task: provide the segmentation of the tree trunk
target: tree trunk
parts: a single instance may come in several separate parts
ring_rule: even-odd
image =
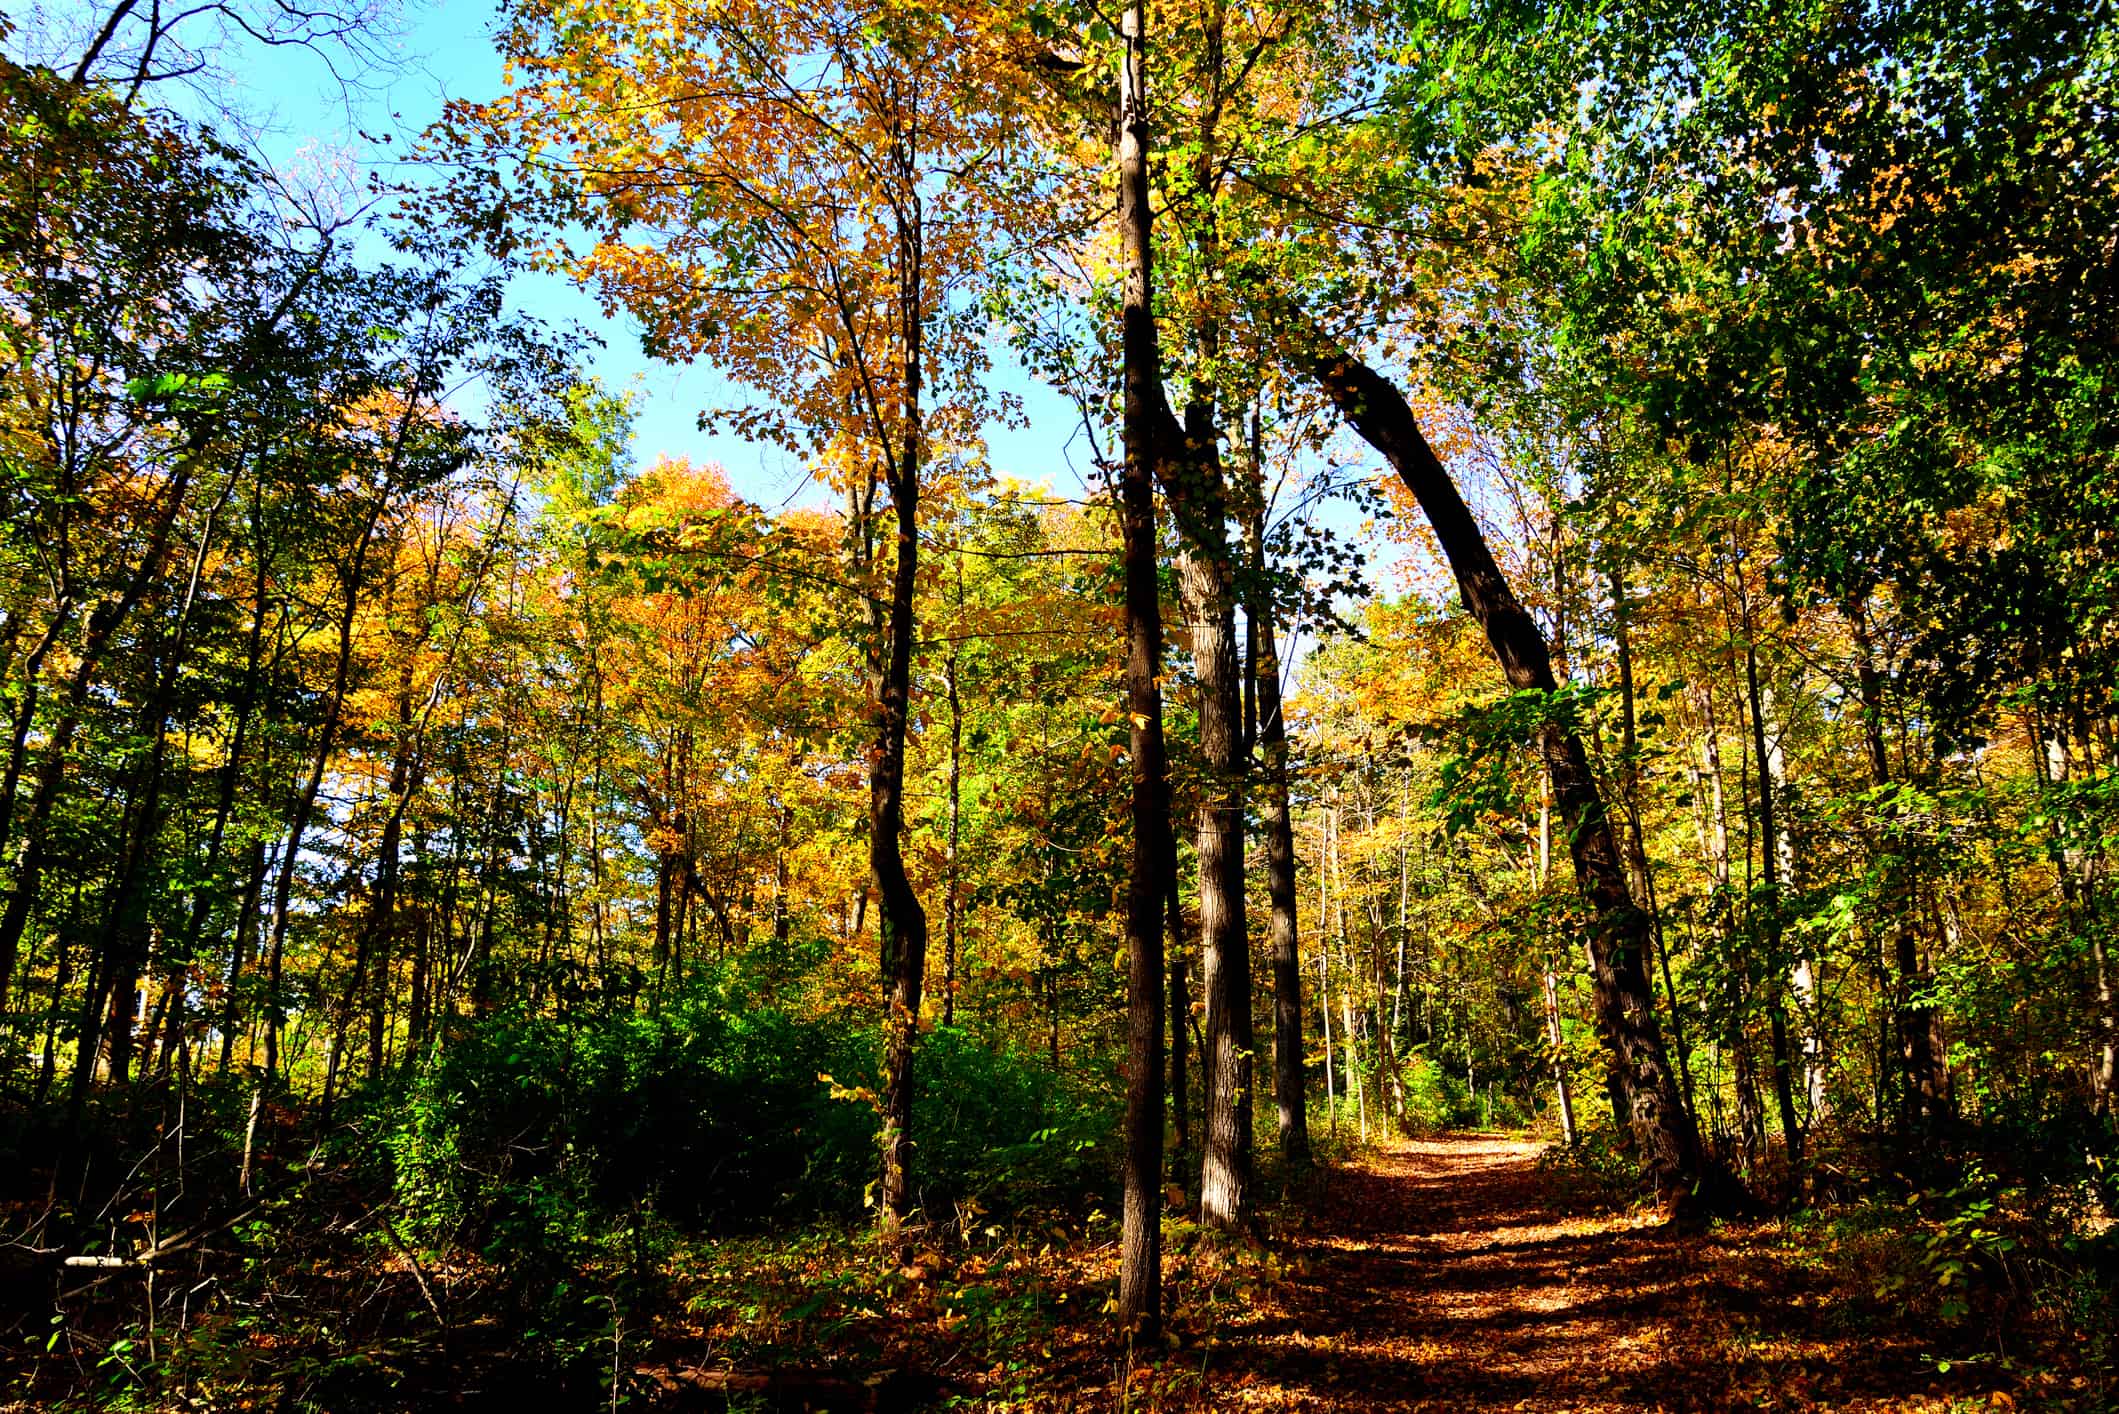
[[[1125,458],[1120,476],[1128,653],[1126,675],[1130,729],[1133,853],[1127,912],[1128,1024],[1126,1131],[1118,1305],[1119,1328],[1130,1341],[1153,1341],[1161,1331],[1160,1233],[1163,1123],[1162,1077],[1163,1015],[1162,913],[1174,900],[1173,849],[1159,682],[1162,644],[1153,485],[1169,414],[1162,403],[1160,353],[1153,312],[1146,14],[1145,0],[1130,0],[1122,16],[1118,122],[1119,222],[1125,269],[1121,327]]]
[[[1801,1186],[1803,1134],[1793,1097],[1793,1067],[1783,991],[1779,978],[1783,949],[1783,913],[1780,895],[1783,851],[1775,798],[1778,785],[1767,738],[1755,641],[1747,638],[1744,661],[1754,755],[1757,766],[1758,815],[1768,990],[1768,1014],[1774,1090],[1791,1176]]]
[[[947,658],[945,675],[950,721],[948,779],[948,813],[944,915],[944,983],[941,1020],[944,1027],[954,1025],[960,923],[959,862],[961,816],[962,710],[958,687],[958,656],[953,649]],[[959,606],[961,610],[961,555],[958,556]]]
[[[1570,1080],[1566,1068],[1557,973],[1549,957],[1542,969],[1542,992],[1547,1041],[1550,1049],[1556,1101],[1561,1121],[1563,1144],[1572,1149],[1577,1139]],[[1537,834],[1536,891],[1542,896],[1550,883],[1551,861],[1551,785],[1549,776],[1541,778],[1541,795]]]
[[[1229,567],[1225,558],[1197,551],[1185,555],[1180,570],[1199,615],[1193,624],[1195,669],[1200,701],[1199,723],[1204,771],[1198,833],[1202,989],[1205,1001],[1205,1051],[1202,1057],[1206,1096],[1201,1193],[1201,1220],[1209,1226],[1231,1230],[1248,1224],[1251,1214],[1253,1076],[1252,992],[1244,876],[1244,762],[1241,751],[1241,669],[1236,651]]]
[[[1670,1018],[1670,1045],[1678,1071],[1685,1105],[1697,1125],[1697,1104],[1680,1009],[1670,965],[1668,936],[1657,898],[1655,873],[1646,851],[1640,800],[1640,760],[1630,628],[1631,608],[1624,573],[1614,568],[1610,582],[1614,613],[1615,656],[1619,679],[1621,718],[1621,754],[1619,785],[1626,818],[1625,844],[1632,884],[1649,917],[1656,959],[1660,966]]]
[[[1254,591],[1246,616],[1255,627],[1257,645],[1254,672],[1265,794],[1266,880],[1270,911],[1268,942],[1274,1001],[1273,1055],[1279,1143],[1285,1161],[1296,1170],[1307,1168],[1313,1162],[1306,1115],[1307,1096],[1303,1046],[1296,865],[1289,797],[1289,750],[1280,691],[1278,650],[1271,594],[1262,574],[1262,526],[1252,526]]]
[[[265,1076],[270,1079],[278,1074],[281,1005],[285,944],[291,917],[292,898],[304,837],[329,766],[349,686],[363,569],[389,499],[387,490],[372,504],[353,554],[345,566],[342,582],[345,597],[337,627],[336,657],[333,677],[306,781],[291,808],[275,886],[267,947]]]
[[[1191,1012],[1188,960],[1174,832],[1171,833],[1164,873],[1166,898],[1168,995],[1167,1000],[1168,1101],[1172,1114],[1172,1141],[1168,1168],[1173,1175],[1187,1167],[1192,1138],[1190,1087],[1188,1071],[1188,1028]]]
[[[1918,1143],[1944,1115],[1946,1104],[1946,1080],[1933,1044],[1933,1010],[1918,999],[1926,980],[1920,965],[1918,938],[1904,907],[1908,894],[1903,864],[1896,852],[1896,841],[1887,838],[1881,843],[1879,863],[1886,873],[1881,887],[1882,920],[1896,973],[1893,1024],[1902,1091],[1898,1117],[1900,1130]],[[1884,724],[1883,680],[1876,663],[1866,605],[1857,597],[1844,606],[1856,649],[1856,666],[1871,784],[1880,790],[1892,781]],[[2093,935],[2094,945],[2101,954],[2101,935]]]
[[[1733,1199],[1707,1160],[1666,1054],[1645,965],[1650,941],[1649,920],[1631,899],[1620,852],[1580,736],[1569,724],[1555,718],[1539,727],[1536,744],[1551,777],[1581,893],[1594,921],[1589,949],[1598,1027],[1619,1068],[1630,1120],[1648,1171],[1671,1204],[1698,1201],[1716,1208]],[[1454,573],[1466,606],[1479,621],[1513,690],[1552,694],[1556,688],[1547,643],[1499,571],[1480,527],[1425,438],[1408,403],[1390,382],[1310,327],[1301,353],[1307,370],[1332,398],[1344,418],[1389,460],[1428,517]]]
[[[97,607],[90,617],[61,713],[46,741],[7,903],[0,915],[0,1015],[6,1012],[7,993],[25,927],[38,896],[51,816],[64,782],[72,737],[78,728],[103,655],[116,632],[154,584],[199,454],[187,448],[180,456],[146,544],[119,597]]]
[[[870,773],[870,867],[878,901],[880,952],[889,992],[885,1042],[879,1219],[884,1236],[895,1241],[912,1209],[909,1173],[914,1076],[912,1072],[928,938],[926,915],[907,874],[902,853],[904,772],[918,564],[919,436],[916,410],[889,481],[897,535],[883,670],[877,686],[874,716],[875,742]],[[918,348],[906,350],[907,408],[918,408]]]
[[[1338,1089],[1334,1064],[1329,967],[1330,872],[1329,857],[1332,830],[1336,820],[1336,805],[1329,812],[1319,809],[1319,824],[1317,949],[1319,974],[1320,1028],[1327,1094],[1328,1127],[1336,1137],[1338,1125]]]

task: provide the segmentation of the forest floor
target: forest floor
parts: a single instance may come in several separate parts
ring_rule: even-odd
[[[758,1318],[692,1326],[692,1339],[654,1340],[659,1359],[640,1369],[670,1408],[1000,1408],[1059,1411],[1576,1411],[2093,1409],[2107,1407],[2065,1356],[2038,1360],[2030,1352],[2064,1343],[1964,1318],[1941,1320],[1913,1255],[1923,1250],[1900,1208],[1870,1206],[1860,1223],[1843,1216],[1720,1224],[1703,1233],[1669,1230],[1649,1208],[1618,1209],[1539,1161],[1544,1148],[1520,1136],[1466,1133],[1391,1142],[1321,1171],[1312,1186],[1272,1209],[1262,1247],[1222,1246],[1177,1223],[1167,1265],[1169,1347],[1131,1361],[1112,1352],[1108,1308],[1115,1243],[1015,1245],[989,1263],[932,1255],[933,1270],[908,1268],[901,1284],[845,1304],[837,1357],[858,1326],[867,1362],[920,1375],[846,1394],[795,1384],[723,1385],[717,1399],[679,1377],[719,1361],[771,1369],[791,1352],[785,1337],[743,1347]],[[1038,1317],[1010,1325],[995,1315],[1031,1283]],[[736,1308],[706,1295],[690,1309]]]
[[[1721,1226],[1706,1234],[1682,1234],[1661,1226],[1653,1212],[1568,1215],[1531,1141],[1487,1134],[1455,1134],[1394,1143],[1335,1173],[1304,1229],[1287,1234],[1288,1271],[1254,1315],[1223,1330],[1201,1390],[1213,1407],[1285,1410],[1436,1410],[1645,1411],[1741,1408],[1879,1410],[2013,1408],[2022,1380],[1974,1363],[1940,1361],[1875,1298],[1873,1272],[1836,1270],[1783,1238],[1780,1223]]]

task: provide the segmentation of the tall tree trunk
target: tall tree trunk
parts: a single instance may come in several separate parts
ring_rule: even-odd
[[[1589,948],[1598,1028],[1618,1067],[1631,1123],[1647,1168],[1670,1203],[1719,1207],[1734,1199],[1707,1159],[1667,1057],[1646,968],[1650,939],[1649,919],[1632,901],[1618,844],[1579,734],[1563,720],[1549,720],[1538,729],[1536,745],[1551,776],[1582,896],[1594,921]],[[1556,689],[1547,643],[1499,570],[1480,527],[1425,438],[1409,405],[1394,385],[1312,327],[1303,328],[1297,347],[1307,370],[1329,395],[1348,423],[1387,458],[1423,509],[1449,561],[1467,608],[1480,623],[1512,689],[1552,694]]]
[[[1926,981],[1920,964],[1918,935],[1904,906],[1908,891],[1895,839],[1882,841],[1879,862],[1886,874],[1881,888],[1882,919],[1895,970],[1893,1025],[1901,1087],[1898,1121],[1901,1131],[1918,1143],[1946,1113],[1946,1080],[1933,1043],[1933,1010],[1919,999]],[[1858,596],[1844,606],[1856,650],[1856,667],[1871,785],[1880,790],[1892,782],[1885,730],[1883,680],[1877,666],[1866,604]]]
[[[161,797],[168,746],[168,725],[177,680],[188,654],[190,620],[222,501],[217,499],[207,516],[174,619],[158,661],[150,660],[151,683],[139,722],[150,743],[133,791],[139,806],[129,838],[121,833],[121,861],[111,887],[105,925],[91,977],[70,1100],[70,1120],[77,1126],[99,1042],[108,1038],[110,1081],[122,1085],[127,1079],[136,1038],[134,1028],[141,977],[149,962],[151,931],[144,880],[162,822]]]
[[[1205,1095],[1200,1211],[1203,1224],[1223,1230],[1246,1227],[1252,1220],[1254,1061],[1255,1044],[1245,877],[1245,792],[1248,770],[1243,661],[1235,626],[1237,566],[1227,530],[1231,504],[1222,464],[1216,367],[1222,349],[1220,324],[1210,310],[1194,329],[1198,365],[1190,383],[1181,435],[1170,439],[1157,465],[1185,549],[1178,568],[1191,623],[1202,766],[1198,827],[1201,981],[1206,1013],[1201,1064]],[[1222,264],[1214,195],[1220,179],[1218,126],[1224,103],[1223,0],[1210,0],[1201,20],[1194,89],[1200,90],[1196,129],[1188,135],[1190,175],[1200,199],[1189,207],[1194,222],[1186,229],[1200,267],[1211,274]]]
[[[1279,1144],[1285,1161],[1298,1171],[1313,1163],[1307,1120],[1306,1068],[1304,1063],[1296,863],[1289,795],[1289,751],[1281,694],[1275,618],[1271,592],[1263,572],[1262,525],[1255,521],[1251,528],[1253,592],[1245,616],[1255,629],[1257,649],[1253,665],[1265,794],[1266,879],[1270,913],[1268,943],[1274,1002],[1273,1056]]]
[[[1783,949],[1783,914],[1780,891],[1783,853],[1775,800],[1777,784],[1770,760],[1755,642],[1748,621],[1744,663],[1754,757],[1757,767],[1757,799],[1768,989],[1769,1038],[1773,1065],[1773,1084],[1791,1176],[1801,1185],[1803,1135],[1793,1096],[1793,1066],[1783,991],[1779,978]]]
[[[1189,966],[1174,830],[1164,871],[1167,920],[1167,1032],[1168,1072],[1167,1095],[1172,1118],[1172,1139],[1168,1168],[1174,1175],[1187,1167],[1192,1141],[1192,1114],[1188,1068],[1188,1028],[1191,1017]]]
[[[1334,1061],[1331,1011],[1329,930],[1330,926],[1330,859],[1331,839],[1337,817],[1336,803],[1328,811],[1321,807],[1318,814],[1320,834],[1317,874],[1318,882],[1317,950],[1319,973],[1320,1029],[1326,1082],[1328,1125],[1331,1133],[1336,1136],[1338,1127],[1338,1090]]]
[[[948,778],[948,811],[944,913],[944,980],[942,1006],[942,1026],[953,1026],[957,980],[960,917],[959,862],[961,819],[962,709],[958,686],[958,654],[952,649],[946,661],[945,680],[950,718]],[[959,610],[962,606],[961,554],[958,558]]]
[[[1194,439],[1195,453],[1181,477],[1197,476],[1205,488],[1194,506],[1200,509],[1180,572],[1195,610],[1193,647],[1204,771],[1198,830],[1202,987],[1205,1003],[1205,1050],[1201,1060],[1206,1093],[1201,1193],[1201,1220],[1210,1227],[1234,1230],[1251,1221],[1253,1073],[1254,1053],[1251,974],[1244,877],[1244,781],[1247,765],[1242,752],[1241,666],[1236,648],[1232,575],[1223,528],[1218,459],[1210,446]]]
[[[1563,1144],[1571,1149],[1577,1140],[1570,1079],[1566,1067],[1557,973],[1549,956],[1542,969],[1542,995],[1548,1046],[1551,1053],[1556,1102],[1561,1121]],[[1550,777],[1541,777],[1541,794],[1537,833],[1536,890],[1541,897],[1549,886],[1551,869],[1551,848],[1552,798]]]
[[[1130,1340],[1144,1342],[1158,1337],[1161,1327],[1160,1237],[1162,1196],[1163,911],[1174,899],[1174,853],[1160,691],[1162,641],[1153,485],[1168,418],[1161,385],[1160,352],[1153,311],[1146,10],[1144,0],[1130,0],[1123,13],[1117,124],[1120,238],[1125,266],[1121,333],[1125,455],[1120,481],[1128,651],[1126,673],[1130,734],[1133,852],[1126,925],[1128,969],[1128,1054],[1118,1311],[1120,1328]]]
[[[1346,889],[1341,848],[1343,843],[1339,811],[1334,807],[1328,863],[1332,876],[1340,952],[1345,959],[1345,982],[1340,993],[1342,1053],[1345,1080],[1354,1097],[1359,1138],[1364,1145],[1368,1138],[1367,1098],[1354,1001],[1359,972],[1354,962],[1354,952],[1347,924]],[[1321,943],[1328,959],[1331,948],[1328,932]]]
[[[0,858],[4,856],[12,837],[12,826],[21,776],[27,761],[29,739],[41,690],[42,664],[71,622],[74,605],[71,596],[62,595],[55,606],[50,623],[25,658],[21,668],[23,687],[14,711],[7,763],[0,777]],[[0,974],[0,995],[4,995],[5,976]]]
[[[1670,1019],[1670,1045],[1678,1069],[1685,1106],[1697,1125],[1697,1101],[1683,1025],[1669,959],[1669,940],[1657,897],[1655,873],[1646,850],[1641,808],[1640,759],[1631,637],[1631,605],[1624,573],[1615,567],[1610,578],[1614,623],[1615,656],[1619,679],[1621,718],[1621,753],[1619,784],[1626,821],[1625,841],[1631,882],[1649,917],[1656,959],[1660,966]]]
[[[342,582],[344,598],[339,618],[333,674],[307,777],[291,806],[272,897],[272,910],[266,946],[265,1028],[265,1079],[278,1075],[285,949],[294,890],[304,840],[335,747],[351,676],[355,630],[366,561],[390,498],[386,490],[372,503],[353,554],[344,566]]]
[[[59,717],[47,737],[23,833],[23,843],[5,909],[0,911],[0,1015],[6,1012],[7,991],[18,955],[21,938],[39,894],[51,815],[64,783],[72,738],[77,731],[105,652],[115,634],[155,583],[200,453],[188,447],[181,453],[146,543],[119,596],[98,606],[89,618],[77,661]]]
[[[879,1218],[885,1236],[894,1240],[912,1210],[909,1170],[914,1087],[913,1064],[928,939],[926,914],[908,877],[902,854],[904,772],[918,565],[919,426],[919,347],[909,340],[904,368],[907,407],[913,413],[889,479],[896,534],[884,667],[875,694],[875,741],[870,772],[870,867],[878,901],[881,962],[889,991],[885,1044]]]

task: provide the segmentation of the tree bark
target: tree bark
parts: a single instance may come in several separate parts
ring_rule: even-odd
[[[957,980],[960,916],[959,856],[961,820],[962,711],[958,685],[958,656],[953,649],[946,660],[945,680],[950,721],[948,777],[948,811],[944,913],[944,984],[941,1021],[943,1026],[953,1026]],[[959,595],[958,608],[962,607],[961,554],[958,559]]]
[[[351,677],[354,631],[361,600],[360,589],[365,564],[390,498],[387,488],[374,500],[342,580],[345,598],[339,618],[334,672],[307,777],[292,806],[274,888],[272,911],[267,945],[265,1077],[278,1074],[282,987],[286,936],[290,925],[292,897],[303,842],[335,745]]]
[[[880,951],[889,992],[886,1015],[879,1222],[886,1239],[895,1241],[911,1211],[910,1175],[913,1066],[928,940],[927,917],[908,876],[902,854],[904,774],[918,563],[920,353],[916,317],[909,319],[903,368],[904,404],[908,419],[888,481],[896,532],[883,668],[877,686],[874,715],[875,742],[870,770],[870,871],[877,895]],[[906,296],[919,308],[916,288]]]
[[[1946,1112],[1946,1082],[1933,1043],[1933,1010],[1918,1000],[1924,981],[1917,935],[1903,907],[1907,894],[1903,865],[1895,853],[1895,841],[1883,840],[1879,858],[1886,875],[1881,887],[1882,917],[1896,975],[1893,1021],[1902,1092],[1898,1115],[1900,1131],[1917,1143]],[[1871,785],[1881,791],[1892,779],[1884,722],[1883,679],[1876,665],[1872,635],[1865,604],[1857,597],[1844,606],[1856,650],[1856,667]],[[2094,944],[2101,953],[2101,936],[2093,934]]]
[[[1192,1137],[1190,1086],[1188,1070],[1188,1025],[1191,1014],[1188,959],[1174,833],[1164,871],[1166,899],[1168,996],[1167,1001],[1168,1102],[1172,1117],[1172,1138],[1168,1169],[1173,1175],[1188,1166]]]
[[[1153,485],[1168,416],[1161,385],[1160,351],[1153,311],[1152,237],[1148,163],[1151,138],[1147,101],[1147,36],[1145,0],[1130,0],[1122,16],[1118,123],[1119,221],[1124,267],[1121,337],[1125,455],[1120,477],[1128,650],[1126,675],[1130,729],[1133,853],[1127,912],[1128,1056],[1118,1314],[1121,1331],[1129,1341],[1150,1341],[1161,1333],[1160,1235],[1163,1125],[1163,1004],[1162,915],[1175,883],[1168,871],[1174,856],[1159,681],[1162,643]]]
[[[6,1011],[7,994],[22,936],[39,893],[51,815],[64,782],[72,738],[79,725],[103,655],[116,632],[154,583],[200,453],[189,447],[181,455],[172,474],[165,501],[150,530],[148,540],[118,597],[99,606],[90,616],[59,720],[55,723],[44,748],[7,904],[0,914],[0,1015]]]
[[[1289,752],[1281,693],[1275,618],[1269,589],[1263,576],[1261,526],[1253,525],[1253,593],[1245,615],[1255,629],[1257,649],[1253,667],[1265,795],[1266,881],[1270,909],[1268,944],[1274,1002],[1273,1056],[1279,1144],[1285,1161],[1294,1169],[1307,1168],[1313,1161],[1307,1122],[1306,1068],[1304,1062],[1296,864],[1289,796]]]
[[[1799,1185],[1802,1168],[1803,1133],[1793,1097],[1793,1066],[1783,990],[1779,977],[1783,948],[1781,888],[1782,843],[1775,798],[1778,785],[1768,742],[1755,640],[1746,639],[1744,667],[1757,777],[1758,817],[1768,985],[1768,1015],[1774,1091],[1791,1175]],[[1747,636],[1753,631],[1747,621]]]

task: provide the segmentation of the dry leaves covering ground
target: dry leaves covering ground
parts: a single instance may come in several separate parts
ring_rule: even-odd
[[[1813,1272],[1784,1260],[1769,1224],[1696,1236],[1666,1232],[1648,1215],[1565,1217],[1553,1211],[1533,1143],[1483,1134],[1401,1142],[1338,1174],[1311,1230],[1290,1235],[1294,1267],[1255,1317],[1224,1332],[1218,1379],[1210,1371],[1203,1394],[1210,1407],[1271,1410],[1403,1410],[1668,1411],[1734,1408],[1893,1410],[2010,1407],[2010,1396],[1969,1370],[1939,1377],[1913,1337],[1881,1338],[1845,1308],[1864,1294],[1843,1287],[1848,1275]]]
[[[1897,1411],[2096,1407],[2057,1376],[2028,1377],[1962,1357],[1941,1368],[1916,1326],[1858,1262],[1828,1261],[1776,1221],[1720,1227],[1704,1235],[1664,1230],[1649,1213],[1568,1216],[1532,1142],[1485,1133],[1398,1142],[1321,1176],[1314,1202],[1286,1209],[1266,1253],[1180,1240],[1170,1253],[1171,1349],[1134,1363],[1114,1356],[1102,1303],[1112,1287],[1112,1246],[1049,1248],[996,1267],[940,1257],[839,1322],[835,1380],[734,1374],[789,1347],[778,1339],[737,1352],[738,1317],[660,1345],[662,1358],[639,1369],[669,1408],[832,1409],[1002,1408],[1047,1411],[1580,1411],[1591,1414],[1735,1409]],[[968,1294],[991,1282],[1039,1290],[1036,1326],[978,1338],[962,1317]]]

